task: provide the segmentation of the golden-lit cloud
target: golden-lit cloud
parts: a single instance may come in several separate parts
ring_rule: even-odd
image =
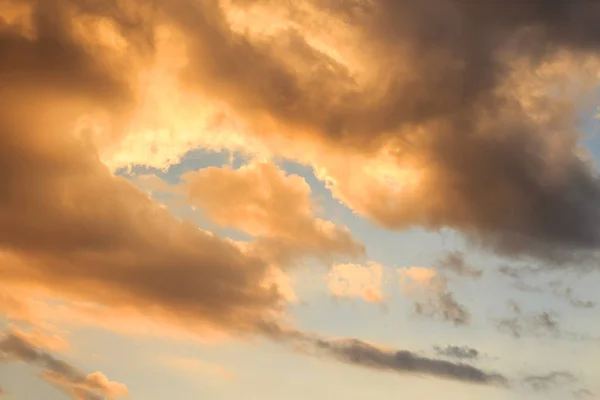
[[[215,337],[265,332],[258,327],[278,320],[295,296],[287,275],[276,269],[299,257],[362,256],[364,250],[347,229],[318,216],[310,199],[310,187],[300,176],[288,175],[267,161],[238,168],[208,168],[183,176],[187,198],[216,222],[249,233],[254,241],[239,244],[182,220],[114,171],[140,164],[165,169],[196,148],[237,151],[268,160],[283,158],[310,166],[339,202],[388,229],[451,228],[489,249],[512,256],[531,256],[558,261],[595,251],[600,244],[600,186],[597,175],[580,149],[576,102],[598,82],[599,10],[595,3],[559,0],[540,8],[536,2],[515,2],[508,7],[501,1],[325,1],[285,2],[265,1],[110,0],[6,0],[0,1],[0,172],[0,306],[4,316],[33,326],[27,340],[52,346],[41,308],[63,322],[71,316],[134,333],[147,330],[193,335],[210,332]],[[406,353],[384,352],[360,342],[337,344],[313,339],[312,344],[347,363],[357,351],[380,368],[405,371],[416,364],[429,374],[485,382],[497,379],[479,370],[434,361]],[[468,317],[436,272],[410,269],[401,273],[416,287],[430,287],[435,295],[417,305],[417,312],[466,324]],[[76,396],[93,387],[122,394],[124,388],[109,385],[102,375],[67,377],[49,371],[46,377]],[[372,269],[367,289],[351,282],[362,282],[364,272],[346,268],[342,273],[350,283],[338,291],[372,301],[382,298]],[[23,348],[25,334],[9,339]]]
[[[3,282],[16,286],[39,285],[61,296],[95,302],[114,308],[135,306],[158,315],[173,315],[180,319],[193,316],[192,321],[222,328],[251,330],[254,323],[280,308],[282,298],[274,287],[264,287],[262,283],[270,268],[266,261],[246,255],[233,245],[216,236],[202,231],[190,223],[177,219],[129,182],[114,176],[101,164],[89,142],[73,133],[73,122],[68,116],[71,105],[54,98],[38,98],[36,102],[14,95],[10,101],[10,115],[4,107],[0,120],[5,133],[0,138],[3,190],[0,206],[0,238],[3,248],[0,270]],[[36,110],[41,112],[36,120],[26,117]]]
[[[356,241],[346,227],[336,225],[329,221],[316,217],[317,206],[310,197],[311,189],[305,179],[297,175],[288,175],[274,164],[265,162],[253,162],[236,170],[227,166],[219,168],[209,167],[182,175],[183,189],[191,205],[196,206],[215,222],[224,227],[233,227],[257,238],[256,245],[260,253],[271,253],[274,260],[286,260],[305,255],[327,257],[334,255],[344,255],[361,256],[364,251],[363,245]]]
[[[41,369],[41,377],[69,395],[75,400],[106,399],[117,399],[129,394],[127,387],[122,383],[111,381],[101,372],[86,374],[72,365],[55,357],[44,348],[39,341],[31,341],[29,336],[24,336],[16,332],[4,332],[0,338],[0,363],[15,362],[22,362]]]
[[[332,294],[337,297],[359,297],[368,302],[379,302],[383,301],[382,285],[383,267],[379,264],[371,261],[368,265],[364,266],[356,264],[337,264],[333,266],[327,278],[327,287]]]
[[[434,284],[434,280],[437,275],[436,269],[412,266],[414,267],[400,268],[397,271],[399,276],[400,288],[401,292],[408,294],[420,289],[427,289]]]

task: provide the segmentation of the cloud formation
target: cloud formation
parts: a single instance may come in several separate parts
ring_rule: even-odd
[[[339,297],[361,297],[367,302],[380,302],[383,300],[382,287],[383,266],[371,261],[368,265],[364,266],[356,264],[335,264],[328,275],[328,288],[333,295]]]
[[[42,369],[42,378],[69,394],[76,400],[100,400],[105,398],[114,399],[129,395],[127,387],[121,383],[109,381],[101,372],[86,374],[75,367],[55,357],[42,348],[35,346],[24,337],[12,332],[8,332],[3,334],[0,340],[0,362],[23,362]]]
[[[339,226],[315,216],[317,206],[310,197],[311,189],[305,179],[297,175],[288,175],[273,163],[256,161],[236,169],[225,166],[220,168],[210,167],[184,174],[182,187],[190,204],[198,207],[211,219],[221,226],[236,228],[256,238],[254,246],[260,253],[270,253],[275,261],[288,262],[298,257],[311,256],[329,257],[337,255],[363,256],[365,247],[355,239],[346,227]]]
[[[572,384],[579,380],[572,374],[568,372],[564,371],[553,371],[543,375],[532,375],[528,376],[523,379],[523,383],[529,386],[536,391],[546,391],[554,388],[560,386]]]
[[[467,308],[456,300],[454,294],[449,290],[447,278],[437,274],[437,270],[419,267],[412,267],[408,268],[399,268],[398,272],[400,279],[400,291],[406,295],[411,296],[418,295],[423,292],[427,296],[426,300],[414,302],[414,312],[418,315],[430,318],[441,318],[442,320],[449,321],[457,325],[466,325],[470,323],[470,313]]]
[[[184,57],[166,73],[180,75],[185,86],[228,111],[220,116],[236,115],[250,135],[274,143],[270,150],[312,164],[339,199],[388,228],[401,229],[417,225],[430,229],[455,228],[477,242],[503,254],[530,255],[555,260],[569,259],[576,251],[595,251],[600,241],[598,203],[600,187],[592,168],[580,155],[572,92],[564,88],[581,88],[596,80],[598,38],[593,23],[600,12],[595,2],[560,0],[547,7],[537,0],[506,6],[499,0],[480,3],[437,0],[416,3],[385,0],[365,3],[356,1],[246,2],[112,1],[101,7],[83,0],[61,2],[12,1],[7,4],[23,9],[18,19],[8,7],[1,13],[8,22],[2,29],[2,54],[17,54],[0,71],[5,78],[24,88],[37,81],[36,90],[60,91],[108,107],[109,111],[134,109],[140,75],[152,54],[168,58],[157,50],[163,30],[181,36]],[[341,151],[369,163],[375,159],[385,159],[388,164],[374,163],[395,179],[394,186],[382,180],[371,183],[356,164],[342,169],[328,155]],[[118,133],[118,123],[112,133],[97,140],[105,149],[129,142]],[[253,9],[254,20],[244,19],[241,9]],[[301,155],[309,141],[314,144],[309,156]],[[155,157],[159,148],[151,145],[148,154]],[[188,133],[184,142],[197,143]],[[357,192],[360,183],[371,189]],[[180,89],[175,79],[171,88]]]
[[[80,298],[115,308],[137,306],[157,315],[182,318],[187,315],[200,322],[227,329],[251,329],[255,321],[280,308],[280,296],[275,287],[262,285],[271,268],[266,261],[246,254],[234,244],[199,229],[189,222],[179,220],[125,179],[113,176],[100,161],[83,133],[77,131],[64,100],[66,94],[54,97],[49,93],[34,100],[24,95],[2,96],[0,151],[0,177],[5,183],[0,194],[0,243],[2,247],[0,269],[3,283],[18,285],[37,285],[65,296]],[[12,84],[2,85],[5,92],[16,89]],[[31,113],[37,113],[37,118],[30,118]]]
[[[527,315],[523,313],[519,305],[510,301],[509,306],[513,312],[514,316],[511,318],[505,318],[497,321],[497,328],[502,332],[507,332],[516,338],[520,338],[523,334],[542,335],[551,334],[555,336],[560,334],[560,325],[553,314],[545,311],[540,313]]]
[[[483,272],[481,269],[478,269],[468,264],[463,253],[458,251],[449,252],[437,262],[438,267],[443,270],[449,271],[456,275],[464,277],[469,277],[474,279],[478,279],[482,276]]]
[[[356,192],[335,183],[346,178],[336,173],[329,180],[335,195],[388,228],[402,229],[417,225],[432,229],[450,227],[499,252],[514,255],[527,254],[557,260],[568,259],[573,251],[596,249],[600,238],[598,230],[600,187],[592,168],[580,157],[572,101],[567,97],[555,96],[544,80],[562,83],[576,70],[583,79],[596,79],[594,54],[599,42],[591,21],[600,11],[594,2],[561,0],[544,9],[540,2],[523,2],[506,7],[500,0],[482,3],[438,0],[417,3],[386,0],[377,2],[333,1],[279,5],[264,1],[244,2],[224,7],[203,7],[173,2],[171,15],[190,38],[191,58],[187,73],[189,80],[239,111],[251,124],[299,136],[304,132],[315,140],[363,153],[386,149],[394,155],[395,163],[415,178],[408,179],[400,192]],[[236,6],[263,10],[263,17],[274,8],[283,10],[282,28],[270,33],[242,19],[240,31],[230,25]],[[307,40],[313,22],[324,20],[325,28],[351,39],[353,52],[348,46],[316,49]],[[331,32],[330,44],[342,41]],[[591,68],[577,71],[577,63]],[[528,81],[541,73],[544,79]]]
[[[299,351],[313,355],[328,357],[352,365],[378,370],[407,374],[413,374],[422,375],[477,384],[505,386],[509,383],[507,378],[500,374],[486,372],[476,367],[463,363],[456,363],[433,358],[426,358],[405,350],[397,350],[380,347],[357,339],[328,339],[312,334],[295,330],[272,325],[264,325],[264,329],[266,334],[274,339],[292,345]]]
[[[466,346],[449,345],[445,347],[434,346],[435,351],[438,355],[461,360],[468,359],[477,359],[479,356],[479,351],[473,348]]]

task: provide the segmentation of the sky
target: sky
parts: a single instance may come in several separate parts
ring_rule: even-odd
[[[377,398],[523,400],[600,399],[600,293],[600,96],[600,4],[585,0],[0,0],[0,400],[312,399],[316,400]]]

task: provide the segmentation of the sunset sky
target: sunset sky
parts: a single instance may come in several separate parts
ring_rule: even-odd
[[[577,0],[0,0],[0,400],[227,400],[436,399],[535,400],[600,399],[600,107],[600,1]]]

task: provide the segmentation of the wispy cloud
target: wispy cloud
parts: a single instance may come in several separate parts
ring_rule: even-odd
[[[445,256],[438,260],[436,264],[440,269],[448,271],[459,276],[465,277],[469,277],[475,279],[479,279],[483,274],[483,270],[476,268],[472,266],[466,261],[464,253],[457,251],[452,252],[448,252]]]
[[[430,318],[440,318],[443,320],[452,322],[456,325],[467,325],[470,321],[471,315],[467,308],[456,300],[454,294],[449,290],[447,278],[437,274],[436,270],[418,267],[398,268],[398,273],[400,277],[400,289],[402,293],[411,296],[416,296],[423,294],[428,298],[423,301],[415,301],[414,306],[414,310],[417,315],[424,316]]]
[[[428,375],[434,377],[472,383],[488,385],[499,385],[503,386],[508,384],[507,378],[500,374],[487,372],[468,364],[451,362],[439,359],[422,357],[410,351],[385,348],[356,339],[327,339],[313,334],[266,324],[263,328],[266,334],[275,339],[294,346],[297,350],[316,356],[322,356],[340,361],[347,364],[378,370],[407,374]]]
[[[123,384],[110,381],[100,372],[86,374],[77,368],[66,362],[58,359],[42,348],[35,346],[24,337],[12,332],[5,332],[0,339],[0,362],[23,362],[42,369],[41,377],[69,394],[76,400],[100,400],[107,396],[114,398],[128,395],[127,387]]]
[[[436,353],[441,356],[463,360],[470,360],[478,359],[480,354],[478,350],[467,346],[449,345],[445,347],[434,346]]]

